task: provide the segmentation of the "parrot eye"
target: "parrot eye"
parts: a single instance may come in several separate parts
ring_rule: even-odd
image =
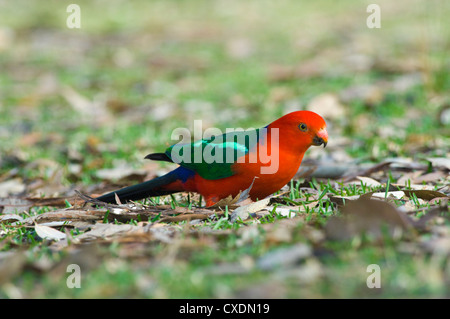
[[[300,123],[299,126],[298,126],[301,131],[306,132],[307,130],[308,129],[306,124],[304,123]]]

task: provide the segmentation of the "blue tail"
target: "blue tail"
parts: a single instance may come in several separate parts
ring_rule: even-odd
[[[161,187],[169,184],[176,181],[178,178],[173,170],[172,172],[162,176],[139,184],[126,187],[116,191],[111,192],[96,198],[101,201],[108,203],[116,203],[115,193],[117,195],[122,203],[132,200],[139,200],[148,197],[167,195],[176,192],[174,191],[169,191],[157,190]]]
[[[179,166],[178,168],[164,175],[142,183],[123,188],[119,190],[111,192],[96,198],[101,201],[108,203],[116,203],[115,193],[117,195],[122,203],[132,200],[138,200],[149,197],[166,195],[178,192],[184,190],[165,190],[161,188],[178,180],[184,182],[191,176],[195,174],[193,171]]]

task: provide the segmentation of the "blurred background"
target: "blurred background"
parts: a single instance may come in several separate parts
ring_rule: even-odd
[[[369,28],[367,6],[374,1],[264,1],[202,0],[180,1],[155,0],[149,1],[79,1],[81,28],[69,29],[67,7],[74,1],[0,1],[0,181],[15,179],[17,183],[10,184],[2,194],[19,193],[55,195],[69,193],[75,188],[84,188],[108,178],[116,181],[126,173],[142,180],[165,169],[163,164],[148,163],[142,159],[148,153],[162,150],[177,141],[170,140],[172,130],[178,127],[193,128],[194,119],[203,119],[203,127],[262,127],[287,112],[304,109],[314,110],[324,116],[328,122],[330,141],[326,151],[310,152],[310,158],[324,157],[335,162],[376,162],[388,157],[447,156],[449,147],[450,31],[450,2],[442,0],[420,1],[376,1],[381,10],[381,28]]]

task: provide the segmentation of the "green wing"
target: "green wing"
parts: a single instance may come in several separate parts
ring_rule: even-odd
[[[250,151],[256,147],[260,137],[261,129],[242,131],[231,132],[220,135],[214,136],[209,139],[200,140],[192,143],[182,144],[175,144],[168,148],[165,153],[173,162],[177,163],[181,166],[188,168],[198,173],[203,178],[211,180],[225,178],[234,175],[233,166],[240,157],[244,156]]]

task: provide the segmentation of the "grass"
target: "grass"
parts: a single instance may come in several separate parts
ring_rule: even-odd
[[[146,154],[164,149],[172,143],[170,134],[177,127],[192,127],[193,119],[204,119],[203,127],[261,127],[290,110],[306,108],[319,94],[330,93],[340,97],[345,89],[366,85],[381,90],[380,97],[357,96],[344,103],[345,117],[328,116],[330,144],[321,154],[309,152],[307,158],[329,158],[335,162],[341,153],[358,163],[378,163],[389,157],[407,157],[422,163],[425,156],[448,156],[448,127],[437,119],[438,109],[447,98],[450,85],[447,51],[449,43],[448,4],[430,5],[418,0],[414,5],[381,1],[383,27],[377,31],[365,27],[367,3],[350,3],[286,1],[277,3],[252,1],[197,1],[136,1],[132,4],[79,1],[82,12],[82,29],[70,31],[65,25],[67,4],[55,0],[44,4],[35,1],[4,3],[0,9],[0,103],[0,182],[15,176],[28,186],[35,182],[47,187],[27,188],[27,195],[52,196],[56,188],[65,196],[77,188],[91,194],[112,183],[96,176],[97,170],[117,167],[121,162],[137,169],[149,164],[143,158]],[[172,298],[248,297],[257,296],[300,298],[329,297],[448,297],[449,263],[436,254],[410,252],[415,241],[358,237],[344,242],[323,239],[323,230],[331,216],[340,216],[340,208],[329,198],[391,191],[400,176],[397,171],[378,176],[380,187],[323,179],[301,179],[292,182],[281,203],[274,203],[268,214],[233,223],[229,221],[230,210],[193,226],[185,221],[171,224],[177,231],[172,244],[154,242],[144,245],[116,242],[97,243],[94,248],[76,247],[96,261],[82,273],[82,289],[69,289],[66,285],[67,272],[63,268],[75,258],[71,250],[55,252],[49,243],[40,239],[33,228],[10,221],[0,221],[0,254],[24,250],[28,261],[23,271],[1,282],[0,297],[62,298],[127,297]],[[264,271],[254,265],[268,252],[304,242],[314,248],[314,254],[289,268]],[[171,196],[144,200],[146,204],[190,208],[198,206],[202,198]],[[382,270],[382,290],[371,290],[366,287],[367,264],[378,263]],[[91,103],[87,111],[77,111],[77,105],[63,93],[68,86]],[[424,216],[433,207],[413,194],[409,201],[417,210],[412,217]],[[392,83],[400,79],[411,80],[417,72],[421,76],[419,83],[399,90]],[[52,207],[34,207],[28,213],[18,212],[23,218],[51,211]],[[285,67],[291,71],[309,64],[311,69],[299,75],[281,75]],[[147,169],[152,172],[170,170],[173,166],[163,164]],[[298,217],[289,218],[276,209],[287,208]],[[226,263],[231,266],[219,276],[213,272]],[[424,242],[437,234],[426,232],[418,235]],[[448,185],[448,179],[434,183],[436,190]],[[99,109],[105,110],[110,118],[92,115]],[[80,165],[76,174],[70,171],[70,165]],[[70,229],[70,235],[82,234],[83,230]],[[372,66],[357,65],[358,58]],[[277,227],[289,227],[280,234],[276,232]],[[401,207],[406,201],[398,199],[394,204]],[[309,282],[302,274],[313,273]],[[333,145],[341,137],[348,141]],[[438,226],[449,227],[446,219]],[[128,223],[135,225],[145,221],[135,220]],[[231,269],[242,269],[242,273],[234,273]],[[156,224],[161,216],[150,219]]]

